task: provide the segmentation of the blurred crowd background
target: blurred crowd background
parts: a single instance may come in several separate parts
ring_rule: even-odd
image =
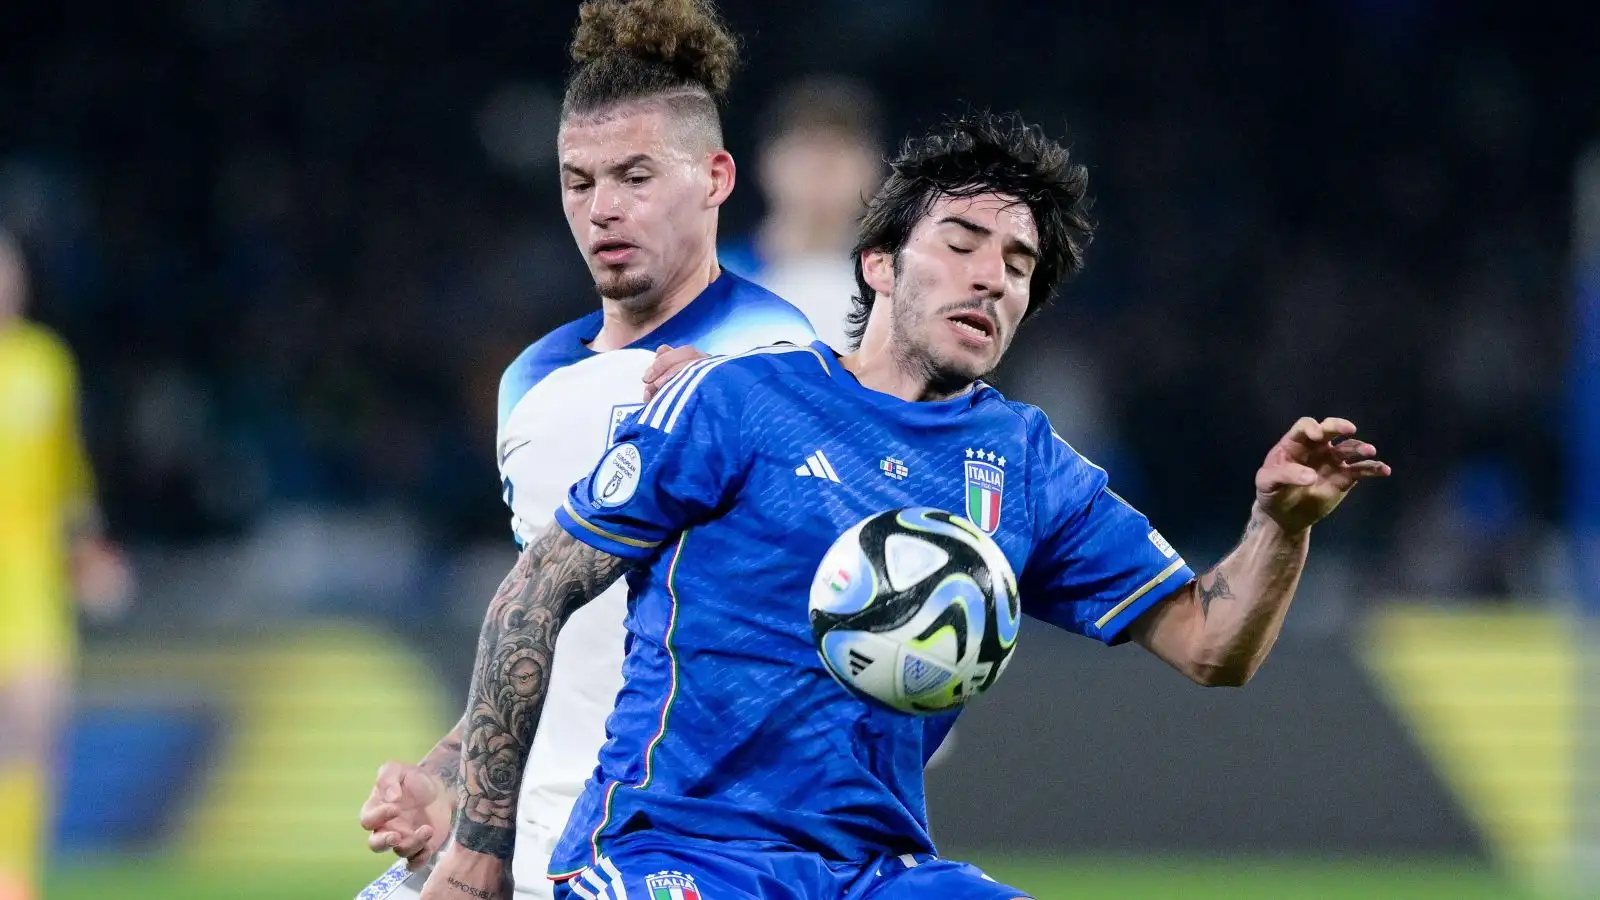
[[[1226,15],[1188,4],[1056,4],[973,18],[965,3],[885,0],[867,15],[845,0],[806,4],[727,4],[750,50],[727,109],[728,139],[746,175],[724,218],[728,238],[753,228],[764,208],[755,167],[764,104],[796,75],[851,75],[882,97],[877,137],[889,142],[965,105],[1017,108],[1071,142],[1090,169],[1100,231],[1085,274],[1037,324],[998,381],[1053,411],[1061,427],[1195,556],[1225,549],[1245,507],[1257,453],[1298,414],[1340,414],[1356,419],[1403,475],[1332,522],[1318,556],[1349,560],[1352,593],[1553,594],[1562,571],[1548,562],[1563,502],[1560,462],[1573,158],[1596,126],[1591,32],[1499,7],[1407,1],[1231,6]],[[202,0],[145,7],[93,4],[35,9],[12,38],[0,94],[8,113],[0,169],[0,215],[33,255],[37,315],[68,338],[83,363],[89,436],[113,530],[132,544],[183,545],[250,534],[287,508],[383,509],[415,524],[430,547],[453,548],[506,535],[493,466],[494,387],[502,366],[542,331],[592,307],[594,298],[558,212],[552,143],[571,12],[559,4],[317,4]],[[964,15],[959,41],[946,23]]]
[[[783,100],[801,79],[817,76],[852,112],[807,128],[880,157],[902,136],[969,106],[1018,109],[1070,143],[1089,168],[1099,230],[1084,273],[1026,330],[996,383],[1035,404],[1197,563],[1222,555],[1243,523],[1260,454],[1300,414],[1354,418],[1396,471],[1321,527],[1295,629],[1352,630],[1359,610],[1396,596],[1541,606],[1573,595],[1568,464],[1574,165],[1600,133],[1600,68],[1591,14],[1533,12],[1540,4],[1383,0],[1335,2],[977,4],[947,0],[725,2],[723,12],[747,46],[724,119],[742,180],[722,219],[730,266],[749,255],[787,185],[805,184],[811,170],[782,173]],[[489,1],[466,4],[174,0],[153,4],[35,4],[8,24],[0,64],[0,225],[19,237],[30,264],[33,315],[65,337],[81,364],[86,431],[110,534],[128,548],[140,586],[134,606],[106,637],[329,614],[456,641],[459,656],[512,549],[493,459],[496,382],[505,363],[547,329],[593,308],[596,299],[558,210],[554,139],[573,3]],[[825,264],[848,267],[844,245]]]

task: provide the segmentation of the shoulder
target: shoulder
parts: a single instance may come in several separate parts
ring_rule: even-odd
[[[705,313],[680,343],[692,344],[709,353],[721,355],[740,353],[755,347],[781,342],[808,343],[816,337],[809,320],[799,309],[772,292],[730,271],[721,276],[726,292],[719,302],[706,305]]]
[[[498,402],[499,421],[502,426],[518,402],[537,384],[556,370],[580,361],[587,353],[582,341],[586,331],[597,326],[597,320],[601,314],[595,312],[563,325],[547,333],[522,351],[505,369],[500,380]]]
[[[1097,491],[1107,483],[1107,472],[1077,450],[1057,431],[1044,411],[1030,404],[1006,400],[1005,404],[1025,430],[1033,469],[1041,471],[1038,477],[1046,479],[1055,487],[1064,488],[1068,494],[1087,494]]]
[[[691,405],[707,405],[728,411],[742,409],[751,396],[783,376],[827,377],[832,364],[821,351],[810,345],[776,344],[758,347],[736,354],[711,356],[691,364],[672,378],[646,407],[640,419],[648,424],[667,420]]]

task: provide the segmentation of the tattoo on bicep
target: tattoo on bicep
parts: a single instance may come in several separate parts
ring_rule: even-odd
[[[1197,596],[1201,605],[1202,617],[1208,617],[1211,604],[1215,600],[1236,599],[1226,578],[1220,571],[1214,571],[1198,579],[1197,586]]]
[[[481,631],[465,723],[462,752],[461,814],[456,827],[456,841],[468,848],[509,860],[515,842],[515,814],[523,767],[540,716],[549,679],[557,636],[568,614],[612,585],[622,573],[623,560],[579,542],[554,525],[525,549],[490,604]]]

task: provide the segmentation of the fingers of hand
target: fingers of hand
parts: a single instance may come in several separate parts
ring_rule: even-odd
[[[390,831],[377,831],[367,837],[367,844],[370,850],[375,853],[381,853],[388,852],[398,840],[398,835]]]
[[[1270,493],[1285,487],[1307,487],[1315,484],[1319,477],[1317,471],[1307,466],[1291,462],[1262,470],[1258,478],[1257,488],[1264,492]]]
[[[1318,421],[1309,417],[1301,417],[1294,424],[1286,435],[1287,440],[1303,445],[1314,445],[1322,442],[1325,438],[1321,425]]]
[[[1375,446],[1361,441],[1351,439],[1333,445],[1334,454],[1341,462],[1350,463],[1373,458],[1378,454]]]
[[[409,859],[422,853],[426,848],[433,835],[432,825],[423,825],[409,835],[401,837],[393,843],[392,848],[397,856]]]
[[[645,372],[642,380],[648,383],[656,380],[668,364],[663,361],[664,357],[671,353],[673,349],[670,345],[662,344],[655,349],[655,358]]]
[[[376,803],[369,801],[368,805],[364,805],[360,815],[360,823],[363,829],[370,831],[376,831],[400,814],[397,804],[384,802]]]
[[[1344,471],[1355,480],[1364,480],[1369,478],[1386,477],[1392,474],[1392,469],[1388,464],[1379,460],[1365,460],[1358,462],[1354,462],[1344,467]]]
[[[1338,417],[1324,418],[1320,424],[1326,439],[1331,439],[1356,434],[1357,428],[1354,423],[1346,419]]]
[[[1286,436],[1286,440],[1304,446],[1313,446],[1352,435],[1357,431],[1355,424],[1344,418],[1330,417],[1319,421],[1309,417],[1301,417],[1291,428]]]

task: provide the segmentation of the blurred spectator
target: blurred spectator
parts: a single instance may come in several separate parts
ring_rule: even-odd
[[[783,88],[762,117],[756,173],[768,209],[750,236],[725,244],[719,258],[724,265],[766,286],[804,311],[822,340],[842,352],[849,348],[844,323],[857,289],[851,251],[864,201],[875,191],[882,177],[883,135],[877,98],[863,85],[842,77],[805,77]]]
[[[92,611],[112,612],[126,602],[132,583],[118,551],[103,538],[89,466],[78,432],[76,367],[70,353],[53,333],[22,318],[27,297],[27,274],[20,246],[0,230],[0,895],[10,900],[27,900],[37,892],[51,815],[56,751],[67,705],[76,647],[73,593]]]

